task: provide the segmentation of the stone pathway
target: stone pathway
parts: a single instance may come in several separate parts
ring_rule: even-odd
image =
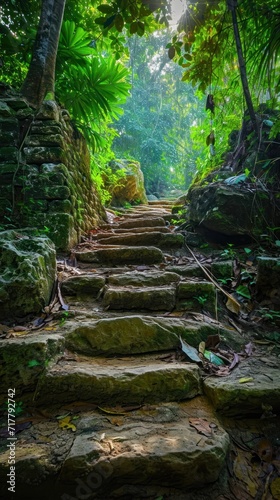
[[[24,410],[17,418],[16,467],[16,486],[19,499],[62,500],[85,499],[187,499],[191,500],[280,499],[277,478],[280,472],[279,433],[280,387],[277,352],[268,354],[260,344],[253,347],[253,355],[246,354],[246,348],[253,336],[216,319],[222,297],[217,297],[216,286],[204,274],[185,248],[184,235],[173,231],[175,215],[171,214],[171,202],[166,201],[132,209],[92,233],[90,239],[75,248],[76,268],[59,261],[58,272],[62,297],[71,309],[60,313],[60,320],[52,318],[40,329],[20,333],[1,343],[2,376],[0,386],[3,402],[8,387],[15,387],[17,403],[22,402]],[[241,353],[240,363],[225,376],[214,376],[200,360],[194,362],[183,353],[181,341],[197,349],[200,343],[217,334],[224,352]],[[4,417],[2,421],[0,465],[1,491],[4,499],[15,498],[7,492],[8,454]],[[217,259],[210,265],[216,279],[231,275],[232,263]]]

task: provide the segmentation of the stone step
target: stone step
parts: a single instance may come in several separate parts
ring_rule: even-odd
[[[181,279],[179,275],[175,273],[156,270],[132,271],[128,271],[121,274],[115,274],[113,273],[108,276],[106,283],[110,286],[115,286],[119,287],[124,286],[149,287],[171,285],[177,285]]]
[[[136,219],[130,219],[121,221],[115,226],[119,228],[119,229],[128,228],[149,227],[164,226],[165,228],[166,224],[164,219],[162,216],[158,217],[151,217],[153,216],[146,217],[141,216],[143,217]],[[99,226],[103,229],[104,226]],[[105,227],[107,228],[108,226],[107,224]]]
[[[229,445],[229,437],[203,397],[198,397],[191,401],[179,403],[172,402],[155,405],[147,405],[131,411],[116,415],[116,409],[110,405],[107,413],[100,411],[80,411],[72,421],[76,428],[74,433],[59,426],[58,412],[47,409],[50,417],[47,421],[33,421],[32,427],[21,432],[16,454],[16,484],[20,499],[61,500],[79,499],[144,498],[156,499],[167,493],[166,498],[186,498],[186,490],[205,487],[208,494],[212,483],[216,481],[223,470]],[[9,458],[10,451],[6,445],[0,455],[0,490],[3,499],[7,499],[7,475],[10,471]],[[201,434],[192,425],[192,419],[198,419],[209,425],[209,433]],[[207,498],[215,498],[210,494]]]
[[[204,380],[204,391],[216,410],[228,416],[241,417],[258,416],[267,417],[276,415],[280,410],[280,389],[279,366],[279,357],[274,356],[274,362],[271,356],[269,360],[264,356],[264,362],[261,357],[255,357],[254,355],[243,361],[226,377],[210,377]]]
[[[146,211],[144,212],[140,210],[138,211],[134,211],[126,213],[123,215],[124,219],[129,220],[133,220],[142,219],[143,217],[147,217],[147,215],[150,217],[164,217],[168,215],[171,215],[170,210],[162,209],[152,210]]]
[[[141,354],[174,350],[178,349],[180,345],[180,336],[190,345],[198,349],[200,341],[206,341],[209,335],[216,335],[218,330],[223,345],[239,351],[244,343],[243,337],[237,332],[226,328],[218,322],[207,322],[203,318],[194,320],[190,319],[171,317],[158,317],[138,314],[116,317],[102,318],[97,320],[85,318],[81,321],[73,321],[66,326],[65,341],[66,348],[72,352],[77,352],[89,356],[107,356]]]
[[[117,491],[121,487],[126,498],[138,498],[137,489],[147,485],[154,486],[156,494],[159,488],[171,486],[170,480],[177,489],[184,489],[208,484],[216,480],[223,467],[229,444],[229,437],[212,413],[210,409],[204,409],[206,404],[201,412],[202,418],[211,423],[213,431],[207,436],[200,435],[190,424],[191,415],[196,413],[187,409],[187,404],[168,403],[145,411],[124,419],[123,425],[117,427],[107,422],[98,414],[90,418],[81,419],[79,424],[86,432],[76,437],[70,451],[63,464],[59,480],[72,484],[79,475],[82,467],[86,468],[88,474],[85,478],[90,485],[90,478],[95,486],[96,478],[100,478],[99,489],[100,498],[113,498],[107,492]],[[126,485],[134,486],[134,495],[127,496],[129,489]],[[99,430],[94,433],[91,426],[93,421]],[[156,495],[148,498],[159,498]],[[105,435],[104,440],[100,438]],[[116,494],[118,498],[123,497]]]
[[[166,363],[162,361],[155,355],[142,355],[142,356],[111,359],[112,358],[96,358],[82,357],[78,361],[60,361],[49,368],[40,377],[34,399],[38,405],[48,405],[56,401],[60,402],[89,401],[99,405],[130,404],[137,404],[184,400],[192,398],[201,393],[201,379],[200,370],[197,365],[183,362]]]
[[[98,238],[98,242],[104,245],[108,244],[109,245],[144,246],[156,245],[158,249],[159,248],[179,248],[183,247],[184,243],[184,235],[177,233],[171,233],[166,234],[161,232],[152,232],[135,233],[127,234],[119,234],[108,236],[104,238]]]
[[[116,287],[118,286],[111,287],[109,286],[105,288],[102,304],[104,308],[112,310],[129,310],[133,311],[135,310],[142,311],[140,310],[157,311],[170,311],[176,306],[176,287],[174,286],[167,285],[160,287],[154,286],[138,288],[136,287]]]
[[[132,310],[167,311],[171,311],[175,308],[180,311],[199,311],[204,310],[215,314],[217,300],[215,287],[211,282],[203,281],[190,281],[178,282],[178,280],[160,286],[152,277],[148,277],[144,286],[145,279],[142,278],[140,288],[137,284],[137,274],[134,281],[131,277],[126,283],[125,279],[125,275],[122,277],[111,278],[111,284],[105,285],[102,304],[104,308],[112,310]],[[150,286],[148,284],[150,278]]]
[[[91,236],[92,239],[101,239],[105,237],[109,237],[113,235],[114,234],[127,234],[136,233],[155,232],[169,233],[171,232],[168,226],[156,226],[154,227],[149,227],[129,228],[119,229],[116,227],[110,231],[109,230],[100,232]]]
[[[175,200],[161,199],[163,200],[150,200],[148,201],[148,205],[151,207],[155,207],[159,206],[159,207],[163,206],[163,207],[167,206],[168,207],[172,207],[174,204]]]
[[[98,249],[93,251],[75,252],[75,255],[78,261],[85,262],[90,262],[100,264],[122,265],[125,264],[157,264],[164,261],[164,256],[161,250],[155,247],[135,246],[128,247],[124,246],[118,246],[120,247]]]

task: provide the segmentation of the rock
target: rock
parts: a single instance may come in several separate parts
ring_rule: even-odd
[[[204,392],[210,400],[217,411],[229,416],[246,416],[251,415],[260,416],[266,413],[279,413],[280,409],[280,390],[279,369],[277,365],[271,366],[253,357],[243,361],[226,377],[209,377],[204,380]],[[249,381],[241,383],[242,379]],[[279,361],[275,357],[276,363]]]
[[[10,117],[14,115],[15,114],[14,110],[9,107],[5,102],[0,101],[0,115],[4,117]]]
[[[0,314],[0,318],[4,318],[8,319],[16,317],[21,317],[31,314],[39,313],[49,302],[56,274],[56,254],[54,245],[47,237],[37,237],[26,234],[22,231],[17,232],[12,230],[0,233],[0,246],[1,250],[0,263],[0,299],[1,303]]]
[[[142,218],[138,220],[129,220],[122,222],[119,223],[118,226],[120,229],[127,228],[149,227],[161,226],[165,226],[166,225],[164,219],[161,217],[147,217],[147,218],[142,216]]]
[[[128,404],[142,404],[143,401],[147,402],[170,401],[192,398],[201,393],[201,385],[200,374],[198,366],[190,363],[178,363],[166,364],[154,357],[146,355],[137,358],[113,359],[88,358],[78,363],[67,361],[63,361],[49,369],[40,379],[36,395],[36,400],[39,405],[49,404],[55,400],[67,402],[72,401],[88,401],[95,402],[99,405],[106,405],[123,404],[124,400]]]
[[[66,346],[70,351],[79,352],[89,356],[106,355],[104,356],[121,355],[142,354],[152,352],[173,350],[178,349],[180,336],[189,344],[194,347],[198,348],[199,343],[206,340],[209,335],[215,335],[219,329],[222,344],[228,345],[232,348],[240,349],[243,344],[243,339],[238,333],[227,330],[217,322],[207,323],[201,319],[201,321],[181,318],[167,317],[163,318],[150,316],[142,316],[138,314],[113,318],[108,318],[92,321],[85,321],[81,324],[77,323],[72,326],[68,324],[65,342],[66,340]]]
[[[195,186],[190,190],[188,195],[190,202],[188,216],[190,223],[195,227],[207,238],[211,238],[211,232],[226,235],[231,243],[230,237],[247,236],[247,239],[253,235],[259,238],[267,224],[266,220],[273,220],[272,211],[268,193],[261,190],[238,185],[229,185],[222,183],[216,182],[203,186]]]
[[[139,233],[136,232],[131,234],[115,235],[107,236],[103,239],[99,239],[99,244],[118,245],[127,245],[131,246],[142,245],[155,245],[159,248],[181,248],[184,243],[184,237],[182,234],[170,233],[164,233],[153,231],[155,232]]]
[[[280,300],[280,258],[264,257],[257,257],[257,277],[256,284],[257,292],[260,297],[273,297]]]
[[[230,439],[209,408],[203,409],[202,414],[205,421],[212,422],[213,428],[212,436],[208,437],[200,434],[190,426],[189,419],[193,413],[183,404],[167,403],[159,408],[153,407],[153,420],[141,415],[119,427],[113,428],[103,421],[101,429],[94,433],[90,428],[85,435],[76,436],[73,446],[63,466],[60,477],[63,482],[73,484],[71,492],[79,492],[78,487],[84,486],[84,491],[98,493],[100,498],[113,498],[110,494],[118,488],[125,485],[134,485],[139,488],[155,485],[158,491],[159,485],[171,487],[171,477],[174,488],[187,489],[191,487],[201,487],[216,480],[223,467]],[[135,489],[135,495],[128,498],[141,498]],[[81,476],[81,472],[86,469],[88,473]],[[108,454],[108,448],[111,444],[112,452]],[[101,439],[102,434],[105,438]]]
[[[147,195],[147,200],[150,201],[159,201],[159,200],[155,195],[151,194]]]
[[[120,275],[118,274],[109,276],[107,281],[109,285],[114,286],[134,286],[141,287],[162,286],[167,285],[176,284],[180,281],[180,277],[177,273],[153,271],[149,272],[138,271],[140,272],[135,271],[133,272],[127,272]]]
[[[17,398],[23,393],[34,391],[39,377],[45,369],[46,363],[57,356],[63,350],[64,340],[62,336],[55,334],[31,333],[15,338],[1,340],[0,347],[0,398],[6,400],[8,387],[15,387]]]
[[[176,297],[176,291],[175,287],[168,286],[162,287],[148,287],[150,288],[122,287],[108,287],[104,294],[103,302],[102,303],[103,307],[113,310],[139,310],[162,311],[170,311],[175,307]]]
[[[215,287],[212,283],[205,281],[191,281],[189,280],[184,282],[180,282],[178,286],[178,293],[177,298],[176,309],[183,310],[205,310],[214,313],[216,306],[216,291]]]
[[[163,262],[164,258],[163,253],[158,248],[152,247],[119,247],[83,252],[74,252],[78,261],[85,262],[92,262],[105,264],[109,263],[114,265],[133,264],[154,264]]]
[[[144,177],[139,162],[130,160],[112,160],[109,165],[113,173],[120,171],[123,173],[123,177],[119,181],[116,186],[110,189],[110,178],[109,180],[109,184],[107,188],[112,195],[111,204],[113,206],[122,206],[126,203],[147,203],[147,199],[144,184]],[[105,188],[106,186],[106,179],[105,181]]]
[[[36,116],[36,120],[53,120],[58,122],[59,120],[59,110],[58,106],[56,102],[52,100],[44,100],[40,107],[38,112]]]
[[[62,282],[61,287],[63,295],[75,295],[79,296],[82,295],[89,294],[94,297],[96,297],[105,284],[105,278],[101,276],[96,275],[92,275],[87,275],[71,276]]]

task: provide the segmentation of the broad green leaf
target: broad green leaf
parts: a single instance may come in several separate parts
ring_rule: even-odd
[[[207,350],[204,350],[204,357],[210,361],[212,363],[218,366],[224,365],[225,364],[223,360],[218,356],[212,352]]]
[[[97,8],[99,11],[106,14],[111,13],[115,10],[114,9],[111,5],[105,4],[101,4],[103,5],[99,5]]]
[[[182,350],[187,357],[191,360],[197,363],[201,363],[202,362],[199,356],[198,350],[195,348],[191,346],[180,337],[181,347]]]
[[[42,365],[41,364],[41,363],[34,359],[35,360],[30,360],[28,363],[28,367],[33,367]]]
[[[236,292],[240,295],[246,298],[250,299],[251,297],[251,295],[249,291],[247,286],[243,285],[241,285],[237,287]]]

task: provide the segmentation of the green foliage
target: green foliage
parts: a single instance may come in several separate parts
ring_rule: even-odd
[[[116,155],[121,158],[136,158],[141,164],[145,179],[145,185],[148,192],[160,194],[166,189],[173,187],[183,188],[189,185],[195,166],[196,153],[193,153],[193,146],[190,136],[190,128],[195,119],[202,114],[202,106],[195,97],[193,87],[180,82],[181,70],[170,62],[164,53],[164,48],[171,31],[163,31],[145,38],[131,37],[128,41],[130,56],[129,64],[132,72],[132,83],[131,96],[124,106],[124,114],[115,126],[120,135],[115,140],[113,146]]]
[[[108,122],[118,118],[122,111],[121,105],[125,102],[129,92],[128,71],[122,64],[116,62],[115,57],[109,54],[98,55],[97,50],[90,47],[90,40],[87,32],[80,27],[76,27],[73,21],[65,21],[62,26],[61,36],[59,45],[57,61],[57,73],[56,92],[59,99],[74,117],[76,125],[81,129],[93,151],[104,148],[105,142],[103,136],[106,131]]]

